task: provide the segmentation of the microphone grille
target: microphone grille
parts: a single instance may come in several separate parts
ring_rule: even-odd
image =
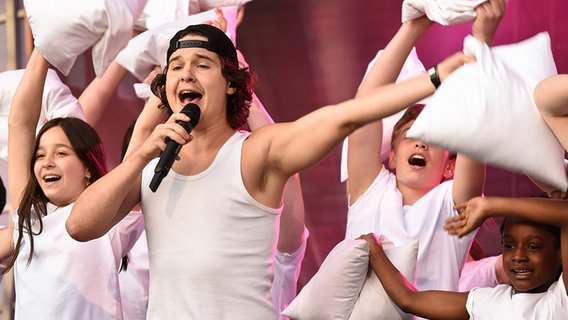
[[[197,105],[193,103],[188,103],[190,104],[185,105],[181,112],[182,113],[186,115],[190,118],[189,124],[192,128],[196,126],[198,124],[200,116],[201,111],[198,105]]]

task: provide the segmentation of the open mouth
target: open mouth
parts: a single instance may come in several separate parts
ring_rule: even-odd
[[[510,277],[519,280],[525,280],[532,279],[534,271],[535,270],[524,268],[513,268],[508,270],[510,270]]]
[[[527,274],[532,272],[532,270],[526,269],[511,269],[511,272],[515,274]]]
[[[58,181],[62,178],[60,176],[54,175],[48,175],[43,178],[45,182],[53,182]]]
[[[412,166],[422,167],[426,166],[426,161],[424,157],[420,155],[413,155],[408,159],[408,163]]]
[[[202,94],[195,91],[187,90],[185,90],[180,92],[178,97],[181,102],[185,104],[190,103],[195,103],[195,102],[200,100],[203,96]]]

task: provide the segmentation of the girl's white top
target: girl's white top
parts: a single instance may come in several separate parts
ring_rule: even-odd
[[[28,235],[24,233],[23,242],[14,269],[16,298],[15,307],[15,319],[99,319],[123,319],[118,282],[118,270],[121,258],[127,253],[136,241],[143,229],[143,221],[141,215],[139,219],[125,219],[100,238],[86,242],[79,242],[71,238],[64,227],[73,205],[58,207],[48,203],[48,213],[43,219],[43,231],[38,235],[34,235],[34,250],[32,262],[28,266],[29,249],[30,245]],[[39,232],[39,222],[32,226],[34,232]],[[14,214],[14,222],[17,228],[18,214]],[[19,230],[15,230],[13,240],[17,240]]]

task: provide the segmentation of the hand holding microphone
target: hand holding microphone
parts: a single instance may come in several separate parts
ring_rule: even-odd
[[[163,179],[168,173],[172,165],[180,151],[182,146],[173,140],[169,139],[164,151],[161,155],[155,169],[155,173],[149,187],[154,192],[155,192]],[[189,122],[177,121],[177,123],[183,127],[189,134],[197,124],[200,117],[200,110],[199,106],[193,103],[188,103],[180,112],[186,115],[190,118]]]

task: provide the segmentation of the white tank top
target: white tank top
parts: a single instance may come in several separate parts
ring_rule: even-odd
[[[270,295],[270,289],[273,276],[272,269],[277,236],[277,219],[282,209],[270,208],[259,203],[246,191],[241,174],[241,150],[248,133],[236,132],[222,147],[210,167],[195,176],[180,175],[171,170],[154,194],[149,187],[158,158],[149,163],[143,171],[141,194],[142,211],[145,217],[150,267],[150,285],[148,319],[277,319]]]

